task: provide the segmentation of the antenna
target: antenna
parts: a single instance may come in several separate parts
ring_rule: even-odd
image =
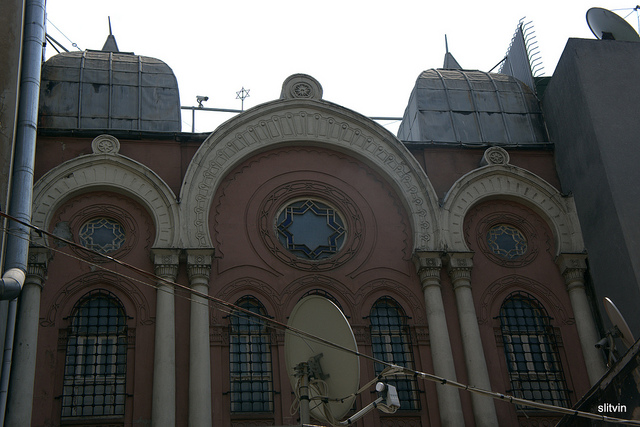
[[[619,337],[627,348],[631,348],[634,344],[635,340],[631,331],[629,327],[621,313],[613,302],[606,296],[603,301],[604,303],[605,309],[609,318],[616,329],[617,337]]]
[[[588,10],[586,14],[586,20],[592,32],[598,39],[605,40],[632,41],[640,41],[640,37],[633,27],[623,18],[611,11],[603,8],[596,7]]]
[[[288,329],[285,333],[285,360],[288,374],[295,393],[299,396],[301,423],[309,423],[310,415],[319,420],[327,422],[343,417],[352,407],[359,384],[360,370],[358,356],[296,335]],[[289,317],[288,326],[311,334],[353,350],[357,352],[357,345],[349,323],[338,307],[328,299],[318,295],[311,295],[299,300]],[[326,408],[318,398],[325,396],[329,398]],[[335,401],[330,399],[339,399],[348,396],[344,401]]]
[[[394,413],[400,406],[396,388],[391,385],[379,382],[377,378],[358,391],[360,372],[356,341],[350,326],[342,311],[330,300],[319,295],[310,295],[301,299],[292,310],[285,333],[284,353],[287,370],[293,388],[300,405],[300,422],[304,425],[309,423],[311,417],[334,426],[350,425],[375,408],[387,413]],[[375,383],[379,397],[345,421],[338,421],[351,410],[357,394]],[[399,373],[401,368],[384,370],[381,376],[389,376]],[[319,337],[323,342],[304,337],[294,331],[301,331],[310,336]],[[336,344],[339,348],[328,344]]]
[[[621,313],[612,301],[607,296],[603,300],[604,307],[610,320],[613,325],[613,328],[607,331],[605,337],[595,344],[596,348],[605,350],[608,349],[607,364],[608,368],[612,366],[612,362],[616,361],[614,354],[615,346],[614,338],[620,338],[625,346],[630,349],[633,346],[635,339],[629,327]]]

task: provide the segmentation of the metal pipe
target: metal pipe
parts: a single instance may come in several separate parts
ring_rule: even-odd
[[[28,0],[25,5],[24,33],[22,55],[22,67],[19,91],[19,98],[14,157],[8,211],[11,216],[26,222],[31,220],[38,107],[43,53],[43,46],[45,39],[45,0]],[[5,352],[0,380],[0,426],[4,425],[11,361],[16,320],[16,299],[22,287],[27,269],[30,229],[26,226],[10,221],[8,227],[4,273],[0,286],[0,299],[11,300],[7,319],[5,343]]]

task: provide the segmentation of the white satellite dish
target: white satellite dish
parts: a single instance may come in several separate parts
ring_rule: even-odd
[[[355,395],[341,401],[328,401],[327,406],[323,407],[320,400],[315,398],[321,395],[318,389],[313,386],[314,378],[325,382],[328,399],[339,399],[356,393],[359,386],[360,372],[356,341],[350,326],[344,315],[334,303],[320,295],[311,295],[302,299],[297,303],[289,317],[288,327],[305,332],[352,351],[351,353],[308,338],[302,337],[288,329],[285,333],[284,347],[286,368],[293,388],[299,390],[301,423],[309,423],[308,414],[304,413],[306,405],[314,418],[324,422],[331,422],[325,414],[325,408],[334,419],[339,419],[346,415],[353,406]],[[310,366],[310,381],[305,385],[305,379],[301,380],[300,369],[302,365]],[[302,387],[308,387],[308,400],[304,401],[305,391]],[[318,364],[321,371],[313,373]]]
[[[640,41],[640,37],[634,28],[628,22],[618,15],[613,12],[603,8],[594,7],[588,10],[586,16],[587,22],[594,35],[599,39],[604,39],[624,41]]]
[[[608,316],[612,323],[618,330],[619,336],[627,348],[631,348],[635,341],[635,339],[628,325],[620,312],[613,302],[607,297],[605,297],[603,302]]]

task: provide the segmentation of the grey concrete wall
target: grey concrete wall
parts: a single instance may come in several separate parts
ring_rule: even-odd
[[[600,308],[603,296],[609,296],[621,310],[637,338],[640,334],[640,176],[640,43],[598,40],[569,39],[544,96],[543,108],[551,139],[555,143],[557,168],[564,192],[574,195],[589,256],[590,267]]]

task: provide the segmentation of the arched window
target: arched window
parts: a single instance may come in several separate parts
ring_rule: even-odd
[[[97,290],[86,295],[74,308],[68,333],[65,361],[62,401],[62,419],[70,419],[84,417],[108,417],[125,415],[125,390],[127,343],[127,329],[125,312],[119,300],[112,294],[104,290]]]
[[[231,412],[273,412],[273,395],[272,364],[269,331],[263,320],[245,313],[238,312],[231,315],[229,356],[230,364]],[[254,313],[266,316],[266,311],[260,302],[251,297],[243,297],[235,304]]]
[[[373,357],[377,359],[414,370],[414,360],[409,327],[406,322],[407,318],[403,310],[396,301],[388,297],[383,297],[376,301],[371,310],[369,318]],[[412,410],[420,409],[420,402],[417,385],[414,377],[408,375],[404,377],[396,375],[393,380],[386,380],[392,385],[396,386],[401,403],[401,409]],[[375,363],[375,372],[377,376],[386,366],[380,363]]]
[[[568,394],[557,346],[555,333],[545,309],[532,295],[524,292],[514,292],[507,297],[503,303],[500,312],[500,320],[506,360],[509,372],[511,387],[510,392],[518,397],[549,404],[567,407],[569,405]]]

